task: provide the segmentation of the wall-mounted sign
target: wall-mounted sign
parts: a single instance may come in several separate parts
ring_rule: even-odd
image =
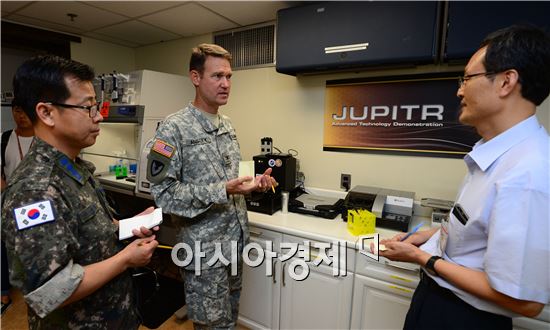
[[[480,138],[473,128],[458,123],[459,110],[459,100],[456,95],[457,89],[457,74],[453,76],[444,76],[434,77],[420,76],[363,80],[349,80],[327,81],[325,96],[324,135],[323,151],[350,151],[403,153],[421,155],[451,157],[463,157]]]

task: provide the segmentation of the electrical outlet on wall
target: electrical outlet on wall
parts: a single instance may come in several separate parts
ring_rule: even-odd
[[[341,177],[341,181],[340,188],[345,189],[347,192],[351,187],[351,174],[343,174],[342,172]]]

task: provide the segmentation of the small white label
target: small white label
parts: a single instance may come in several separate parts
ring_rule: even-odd
[[[404,197],[391,196],[387,196],[386,200],[386,204],[404,207],[407,207],[412,208],[413,206],[413,199]]]

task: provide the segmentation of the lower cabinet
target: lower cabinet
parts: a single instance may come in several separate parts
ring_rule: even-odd
[[[283,279],[281,289],[280,324],[280,329],[349,329],[351,308],[351,301],[353,282],[353,273],[348,272],[346,276],[333,276],[332,268],[322,264],[318,266],[311,264],[309,276],[301,282],[291,279],[286,269],[289,261],[283,263]]]
[[[273,258],[272,267],[272,276],[267,276],[267,259],[258,267],[247,266],[246,262],[243,266],[243,280],[239,311],[239,322],[249,328],[254,329],[279,329],[280,284],[281,263]],[[271,242],[273,251],[278,253],[280,244],[283,234],[276,232],[253,227],[250,230],[250,239],[251,243],[257,243],[263,247],[265,252],[267,242]],[[250,255],[250,259],[255,261],[258,256],[253,249]]]
[[[291,273],[302,274],[303,266],[291,267],[301,256],[279,258],[287,252],[289,243],[304,247],[306,239],[256,227],[250,227],[251,243],[257,243],[257,249],[250,251],[249,258],[256,261],[258,254],[264,254],[264,262],[255,268],[244,264],[242,289],[238,322],[252,329],[402,329],[414,291],[419,282],[419,266],[415,264],[396,262],[380,257],[379,261],[371,259],[350,247],[345,250],[346,262],[335,268],[347,270],[346,276],[333,276],[334,266],[323,263],[316,266],[312,262],[308,262],[309,275],[303,280],[292,279]],[[543,329],[550,329],[550,307],[546,306],[544,310],[536,319],[522,318],[514,318],[514,329],[520,330]],[[309,240],[311,244],[309,255],[312,261],[320,254],[320,250],[315,248],[316,242]],[[272,259],[265,258],[266,250],[276,252],[276,257]],[[272,270],[268,277],[268,269]]]
[[[243,286],[240,303],[239,316],[240,322],[250,328],[257,329],[279,329],[279,323],[280,283],[276,276],[280,271],[280,263],[275,262],[274,276],[270,277],[266,277],[266,268],[265,264],[255,268],[245,265],[243,271]],[[251,254],[251,258],[258,256]]]
[[[419,282],[419,266],[409,263],[393,262],[380,256],[380,262],[370,258],[358,252],[356,259],[355,277],[353,297],[353,306],[351,322],[351,329],[402,329],[414,291]]]
[[[245,264],[243,272],[243,288],[240,302],[239,323],[253,329],[350,329],[351,301],[353,286],[354,251],[350,248],[351,257],[346,264],[347,276],[333,276],[333,267],[322,263],[316,266],[312,262],[308,262],[309,275],[304,280],[296,280],[291,277],[289,268],[293,261],[300,258],[292,258],[282,262],[278,259],[272,259],[273,276],[266,276],[267,260],[260,267],[252,267]],[[265,241],[274,240],[273,251],[277,252],[277,257],[281,256],[279,246],[280,242],[303,244],[305,239],[254,227],[251,230],[251,242],[256,242],[265,248]],[[292,269],[297,274],[301,274],[304,270],[301,265]],[[312,248],[312,261],[317,255],[318,251]],[[254,260],[256,256],[255,252],[250,253],[250,259]]]
[[[351,329],[402,329],[407,311],[408,311],[414,289],[408,288],[401,286],[360,275],[356,275],[353,303],[352,320]]]

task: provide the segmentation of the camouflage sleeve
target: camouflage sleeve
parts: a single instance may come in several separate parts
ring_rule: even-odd
[[[73,264],[72,259],[65,267],[40,287],[26,295],[24,297],[29,306],[34,310],[39,317],[43,318],[54,310],[70,297],[82,280],[84,273],[84,268],[77,264]]]
[[[79,243],[65,219],[74,216],[72,211],[64,201],[59,191],[50,185],[45,191],[39,190],[29,190],[24,187],[13,187],[16,193],[7,195],[3,207],[2,227],[3,237],[8,252],[12,285],[21,288],[24,295],[32,298],[28,302],[31,307],[37,306],[42,311],[55,309],[58,305],[47,305],[51,302],[58,302],[76,289],[83,275],[78,273],[78,267],[72,264],[73,255],[77,254]],[[64,290],[55,290],[51,288],[64,280],[67,281],[61,286]],[[32,294],[41,287],[40,294]],[[39,301],[39,297],[45,300]],[[66,270],[69,266],[70,272]]]
[[[215,171],[208,169],[207,162],[203,162],[200,151],[184,153],[182,143],[186,139],[180,135],[177,127],[171,122],[165,122],[157,131],[151,150],[148,156],[148,178],[152,183],[151,192],[157,205],[163,208],[163,212],[189,218],[193,218],[205,212],[214,204],[223,204],[229,201],[226,191],[226,181],[219,179]],[[193,161],[193,166],[186,165]]]

